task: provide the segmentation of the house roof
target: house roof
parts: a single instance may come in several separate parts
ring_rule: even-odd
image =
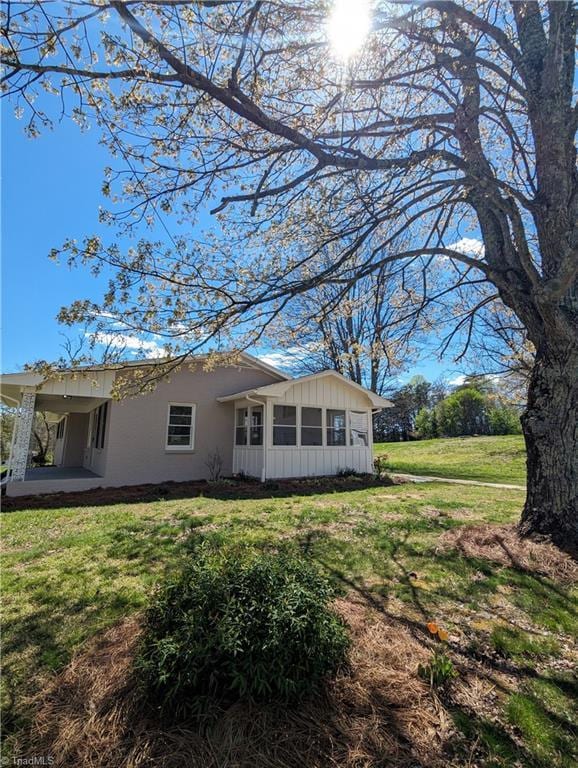
[[[45,375],[34,371],[24,371],[20,372],[0,375],[0,398],[12,405],[20,401],[21,388],[26,387],[37,388],[48,381]],[[118,371],[128,367],[153,366],[167,362],[168,358],[150,358],[146,359],[133,360],[116,363],[90,366],[83,366],[67,369],[62,369],[57,372],[58,376],[64,376],[87,373],[99,373],[111,371]],[[289,375],[260,359],[246,352],[240,352],[239,356],[240,362],[246,366],[262,370],[283,382],[292,379]],[[208,355],[190,356],[189,361],[200,361],[206,359]]]
[[[263,386],[217,398],[219,402],[227,402],[255,396],[270,397],[280,397],[292,386],[325,377],[332,377],[337,379],[342,383],[348,386],[364,393],[368,398],[373,408],[380,408],[380,409],[394,406],[391,402],[368,389],[354,382],[335,371],[331,370],[325,370],[317,373],[290,379],[272,384]]]

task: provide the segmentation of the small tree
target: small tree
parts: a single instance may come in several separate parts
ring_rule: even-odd
[[[435,409],[422,408],[416,417],[415,426],[418,436],[423,439],[429,439],[437,437],[437,418]]]
[[[489,428],[486,399],[482,393],[472,388],[465,388],[451,394],[440,403],[437,409],[437,416],[440,434],[452,437],[457,436],[481,434],[488,434]]]
[[[222,457],[217,447],[214,451],[210,452],[206,461],[205,464],[209,472],[209,480],[212,482],[218,482],[221,478],[222,475],[223,461]]]
[[[491,407],[488,412],[488,418],[490,433],[496,435],[521,434],[522,430],[520,419],[520,413],[513,408],[505,406]]]
[[[45,465],[51,457],[54,445],[54,425],[49,422],[44,412],[35,412],[32,433],[34,440],[35,447],[34,460],[37,465]]]

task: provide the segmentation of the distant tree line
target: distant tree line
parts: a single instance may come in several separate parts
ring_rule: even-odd
[[[521,434],[520,409],[511,404],[499,387],[488,377],[467,377],[463,383],[451,391],[449,385],[443,380],[431,383],[422,376],[414,376],[410,382],[392,391],[388,396],[394,406],[374,416],[374,440],[378,442],[401,441],[456,436]]]

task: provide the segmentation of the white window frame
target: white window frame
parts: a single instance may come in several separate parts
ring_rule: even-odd
[[[372,432],[373,426],[371,418],[371,412],[361,407],[341,407],[321,405],[312,403],[273,403],[271,409],[271,423],[266,425],[269,437],[268,449],[276,451],[300,449],[305,451],[334,450],[340,450],[353,447],[372,451]],[[296,407],[296,437],[297,441],[295,445],[274,445],[274,437],[273,410],[275,405],[284,405]],[[310,408],[321,409],[322,415],[322,445],[318,446],[302,445],[302,408]],[[345,413],[345,445],[329,445],[327,439],[328,426],[327,415],[327,410],[341,411]],[[351,412],[360,413],[366,413],[368,432],[368,445],[364,447],[359,445],[354,446],[351,437]]]
[[[266,409],[265,404],[256,404],[235,407],[233,437],[233,445],[234,449],[240,449],[263,450],[265,445],[266,413]],[[261,444],[251,444],[251,425],[252,413],[254,409],[262,409],[261,440]],[[237,425],[237,415],[239,411],[247,411],[246,421],[245,425]],[[237,443],[237,429],[245,428],[245,443]]]
[[[94,416],[93,425],[94,430],[92,447],[96,450],[100,452],[105,449],[105,442],[108,432],[107,428],[109,417],[109,410],[108,401],[103,402],[93,412]]]
[[[197,407],[196,403],[170,402],[167,406],[167,417],[165,427],[165,450],[172,453],[177,452],[189,452],[194,451],[196,426],[196,413]],[[180,445],[176,446],[170,445],[168,440],[169,436],[168,433],[170,422],[171,407],[175,406],[182,407],[187,407],[191,408],[191,422],[190,439],[188,445]]]

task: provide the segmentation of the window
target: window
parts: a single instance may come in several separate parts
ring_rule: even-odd
[[[263,443],[263,406],[253,406],[250,410],[250,445],[257,446],[261,446]]]
[[[93,413],[92,418],[92,443],[95,448],[100,450],[104,447],[106,424],[108,409],[108,401],[99,406]]]
[[[346,412],[343,410],[334,410],[328,409],[326,413],[327,415],[327,446],[346,446]]]
[[[183,450],[192,449],[194,445],[194,426],[196,406],[192,404],[169,404],[166,448],[170,450]]]
[[[288,446],[296,446],[296,406],[275,405],[273,417],[273,445]]]
[[[351,411],[350,414],[350,441],[352,446],[362,446],[366,447],[369,445],[368,432],[368,424],[367,413]]]
[[[301,412],[301,445],[306,446],[321,446],[323,443],[322,436],[322,408],[302,407]]]
[[[64,431],[66,418],[63,418],[58,422],[57,426],[56,435],[56,439],[59,440],[63,438],[64,436]]]
[[[235,445],[242,446],[247,444],[248,408],[236,409],[235,434]]]

